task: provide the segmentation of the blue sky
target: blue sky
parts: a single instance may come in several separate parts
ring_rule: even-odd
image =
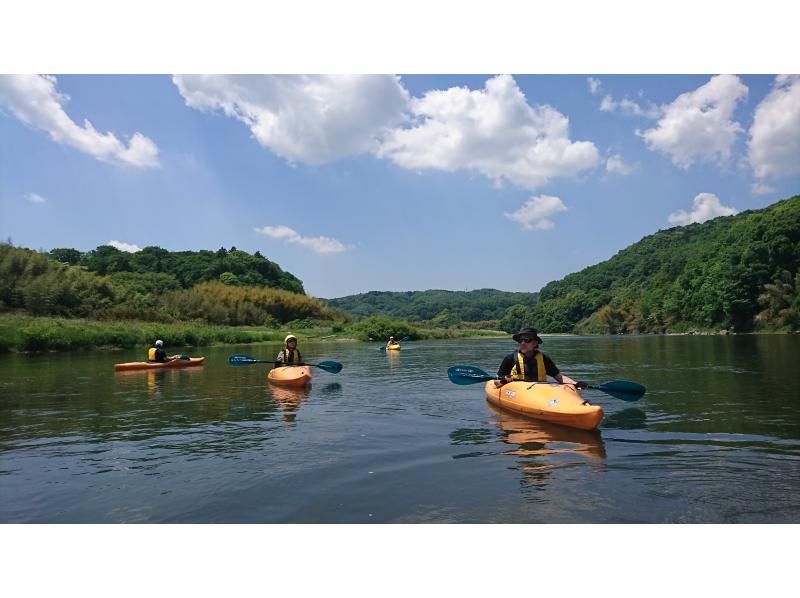
[[[669,227],[766,206],[800,191],[800,78],[769,75],[453,75],[187,76],[159,75],[17,75],[0,77],[0,206],[0,237],[37,250],[68,246],[84,251],[109,242],[130,250],[154,244],[173,251],[231,247],[260,252],[300,278],[311,295],[333,297],[372,290],[472,289],[489,287],[517,291],[535,291],[548,282],[604,260],[645,236]]]
[[[0,24],[0,74],[0,104],[0,238],[35,249],[70,247],[86,251],[108,242],[131,251],[154,244],[172,251],[229,248],[258,251],[301,279],[309,295],[328,298],[373,290],[477,289],[536,291],[549,282],[606,259],[645,236],[669,227],[763,207],[800,191],[800,78],[780,74],[800,72],[792,43],[794,19],[773,19],[778,0],[763,0],[758,11],[718,12],[714,6],[677,0],[653,22],[624,0],[601,4],[564,1],[555,6],[520,9],[516,2],[460,3],[458,16],[447,5],[414,0],[365,12],[358,2],[318,3],[300,0],[288,6],[255,8],[239,0],[195,5],[190,21],[180,6],[143,0],[118,17],[81,0],[74,5],[38,0],[18,4]],[[182,75],[173,73],[276,73],[256,76]],[[295,73],[363,73],[303,76]]]

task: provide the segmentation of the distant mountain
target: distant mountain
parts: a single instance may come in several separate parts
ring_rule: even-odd
[[[436,290],[397,292],[385,292],[375,291],[338,298],[321,300],[329,305],[343,310],[355,316],[366,317],[377,315],[417,322],[431,322],[437,325],[452,325],[463,321],[474,322],[489,320],[499,320],[510,306],[522,303],[535,304],[537,300],[537,293],[521,293],[500,291],[493,289],[481,289],[470,291],[458,291]]]
[[[800,321],[800,196],[794,196],[763,209],[747,211],[737,215],[660,231],[624,249],[608,260],[546,285],[539,291],[539,301],[511,307],[504,315],[500,325],[507,331],[515,330],[522,322],[548,332],[620,333],[726,329],[736,331],[796,329]]]

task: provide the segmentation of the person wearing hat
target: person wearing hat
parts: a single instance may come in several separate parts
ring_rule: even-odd
[[[399,345],[400,344],[396,341],[395,340],[393,336],[390,336],[387,342],[386,348],[388,348],[392,345],[397,344]]]
[[[302,365],[303,363],[301,354],[297,346],[297,338],[291,333],[284,338],[284,348],[280,351],[276,357],[274,366],[279,367],[285,365]]]
[[[164,348],[164,341],[159,339],[155,341],[154,346],[149,349],[148,354],[148,361],[161,363],[170,362],[181,357],[178,355],[168,356]]]
[[[519,343],[519,349],[504,358],[498,370],[497,375],[500,379],[494,383],[498,386],[517,380],[536,382],[546,382],[548,374],[561,384],[575,384],[580,388],[585,387],[585,383],[577,383],[571,379],[562,375],[556,365],[550,357],[538,350],[539,345],[543,342],[535,328],[523,328],[517,333],[513,335],[513,339]]]

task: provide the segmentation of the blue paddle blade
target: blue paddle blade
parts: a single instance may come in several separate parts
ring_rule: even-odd
[[[467,365],[456,365],[448,368],[448,378],[454,383],[460,385],[465,385],[474,384],[479,382],[497,379],[497,378],[476,367]]]
[[[260,361],[246,355],[234,355],[229,357],[229,364],[236,366],[248,365]]]
[[[589,388],[596,389],[606,393],[618,399],[631,402],[639,400],[646,393],[646,387],[638,383],[624,380],[616,380],[595,386],[589,386]]]
[[[324,361],[317,364],[309,364],[320,368],[331,373],[338,373],[342,370],[343,366],[342,364],[334,361]]]

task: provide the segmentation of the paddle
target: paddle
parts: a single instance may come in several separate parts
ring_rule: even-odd
[[[396,342],[396,343],[408,341],[410,340],[410,336],[404,336],[404,337],[394,342]],[[386,345],[382,345],[379,349],[381,351],[386,351]]]
[[[616,398],[629,402],[638,400],[645,394],[646,389],[643,385],[633,382],[622,380],[615,380],[599,385],[587,385],[587,388],[599,390]],[[495,380],[500,379],[476,367],[465,365],[458,365],[448,368],[448,376],[451,382],[460,385],[469,385],[484,381]]]
[[[229,364],[235,366],[243,366],[258,363],[267,363],[274,364],[275,360],[261,360],[245,355],[234,355],[229,357]],[[313,363],[295,364],[286,364],[287,366],[298,365],[303,365],[317,367],[331,373],[338,373],[342,370],[343,366],[342,364],[334,361],[324,361],[317,364]]]

